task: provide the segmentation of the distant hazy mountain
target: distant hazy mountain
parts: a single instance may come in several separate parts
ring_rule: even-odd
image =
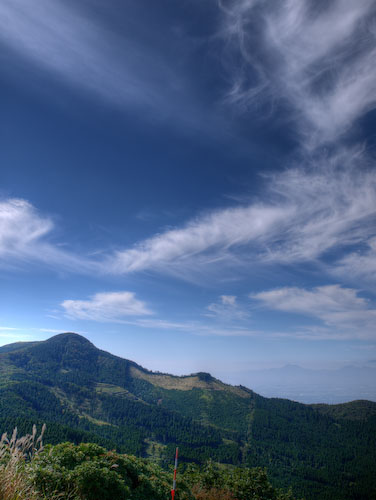
[[[331,404],[340,403],[361,399],[376,401],[376,366],[364,367],[348,366],[335,370],[318,370],[306,369],[296,365],[287,365],[280,368],[260,370],[251,370],[244,374],[253,390],[267,397],[281,397],[304,403],[327,403]]]
[[[84,337],[68,332],[42,342],[11,344],[0,349],[0,431],[9,430],[17,423],[21,433],[34,423],[47,422],[47,438],[51,443],[65,440],[97,442],[111,448],[155,458],[163,464],[171,461],[175,446],[179,444],[181,461],[202,463],[208,459],[230,464],[267,467],[275,484],[282,487],[292,484],[296,496],[324,500],[374,499],[376,494],[376,404],[368,401],[355,401],[342,406],[306,405],[283,399],[267,399],[244,387],[228,385],[203,372],[181,377],[150,371],[131,361],[123,359],[98,349]],[[290,365],[283,370],[293,379],[308,371]]]

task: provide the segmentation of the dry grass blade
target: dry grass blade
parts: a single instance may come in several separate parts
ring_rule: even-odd
[[[32,433],[17,439],[17,428],[14,429],[11,439],[9,440],[6,433],[2,434],[0,442],[0,500],[41,500],[41,495],[36,491],[27,474],[25,466],[36,454],[43,450],[43,444],[42,440],[46,427],[44,424],[40,435],[37,439],[37,429],[34,424]],[[55,497],[55,500],[59,497]]]

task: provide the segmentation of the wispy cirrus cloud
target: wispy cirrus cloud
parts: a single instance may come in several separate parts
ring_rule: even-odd
[[[159,46],[163,36],[158,28],[156,43],[151,42],[153,31],[148,32],[145,40],[145,18],[137,18],[137,10],[125,4],[121,6],[122,13],[127,12],[127,16],[122,17],[122,30],[112,30],[98,14],[98,6],[93,2],[78,3],[59,0],[35,0],[31,3],[27,0],[3,0],[0,5],[0,44],[10,49],[10,67],[16,57],[20,58],[35,66],[38,72],[43,71],[58,78],[59,82],[70,86],[82,94],[100,99],[123,110],[138,111],[149,111],[142,116],[147,119],[164,121],[171,120],[185,128],[189,127],[210,132],[209,117],[204,112],[201,105],[196,103],[189,82],[189,71],[184,69],[183,60],[190,44],[185,44],[179,53],[180,38],[176,35],[173,43],[168,46],[174,46],[179,54],[179,64],[167,56],[167,51]],[[114,10],[121,7],[108,4],[104,13],[111,16]],[[172,28],[169,36],[174,37]]]
[[[123,321],[125,317],[134,316],[143,316],[152,314],[152,312],[143,301],[137,299],[133,292],[125,291],[119,292],[108,292],[98,293],[94,295],[87,300],[65,300],[60,304],[65,312],[66,316],[73,319],[88,320],[103,322],[119,322]]]
[[[355,245],[364,244],[375,235],[374,218],[376,214],[376,172],[370,169],[358,169],[358,161],[362,162],[362,152],[356,149],[333,157],[316,160],[307,168],[292,168],[268,177],[265,192],[259,194],[266,202],[255,202],[206,214],[189,222],[185,226],[163,232],[144,241],[129,249],[119,251],[110,257],[105,264],[110,272],[121,273],[150,270],[190,277],[195,272],[208,272],[214,268],[251,266],[256,263],[273,264],[283,263],[294,264],[321,259],[327,252],[340,249],[345,251]]]
[[[125,273],[151,269],[157,271],[169,272],[183,275],[186,269],[193,271],[195,266],[199,269],[206,265],[218,266],[229,260],[235,262],[236,257],[233,251],[236,247],[261,240],[267,231],[271,231],[288,216],[289,207],[276,207],[256,203],[245,207],[238,207],[215,211],[197,218],[189,222],[183,227],[169,230],[137,244],[134,248],[119,251],[108,259],[107,266],[110,271],[116,273]]]
[[[231,322],[235,321],[244,320],[248,318],[250,314],[247,310],[239,304],[236,296],[232,295],[221,295],[218,302],[215,302],[208,305],[204,314],[205,316],[224,322]]]
[[[24,0],[5,0],[0,6],[1,20],[1,40],[29,60],[33,61],[43,68],[58,74],[69,82],[79,85],[113,100],[126,99],[130,101],[141,99],[142,91],[139,86],[140,81],[132,71],[132,66],[137,66],[137,52],[131,44],[124,60],[129,64],[120,65],[120,54],[114,54],[112,48],[116,47],[116,39],[111,41],[111,34],[101,27],[90,17],[84,17],[83,13],[58,0],[53,2],[42,0],[36,0],[32,5]],[[145,100],[155,97],[145,92],[143,98]]]
[[[260,330],[249,328],[246,326],[235,326],[230,324],[226,326],[220,325],[216,322],[209,322],[186,320],[188,321],[171,321],[167,319],[155,318],[139,318],[141,319],[129,320],[124,320],[123,323],[143,328],[155,330],[170,330],[191,335],[204,336],[233,337],[255,337],[263,335],[264,332]]]
[[[16,342],[29,339],[30,335],[23,332],[28,329],[22,328],[13,327],[5,326],[0,326],[0,339],[5,339],[6,344],[7,343],[12,342]],[[4,345],[2,340],[1,342],[3,346]]]
[[[296,133],[301,136],[303,146],[308,148],[336,140],[364,114],[376,106],[375,80],[376,76],[376,40],[374,26],[376,10],[374,1],[349,2],[343,0],[321,3],[308,0],[288,0],[281,2],[250,0],[219,0],[223,15],[223,21],[220,33],[226,42],[226,49],[229,53],[227,68],[232,79],[232,87],[228,93],[227,100],[246,110],[256,102],[268,100],[276,105],[287,103],[297,126]]]
[[[374,323],[376,319],[376,310],[372,305],[370,301],[360,296],[358,290],[343,287],[339,285],[326,285],[309,289],[294,287],[284,287],[249,295],[251,299],[259,301],[269,309],[298,314],[319,319],[332,330],[320,328],[316,329],[315,335],[320,336],[339,338],[375,338],[375,332]],[[315,330],[313,326],[311,333]]]
[[[10,199],[0,202],[0,255],[5,257],[17,254],[28,254],[33,245],[38,242],[52,230],[53,226],[51,219],[39,215],[32,205],[26,201],[21,199]]]
[[[50,267],[80,273],[121,274],[149,271],[171,274],[184,279],[201,279],[205,276],[224,276],[227,270],[250,270],[256,265],[284,264],[295,265],[301,262],[325,261],[325,256],[329,252],[340,250],[342,254],[331,265],[329,271],[345,275],[347,267],[355,262],[354,245],[370,248],[368,252],[363,252],[356,268],[361,275],[363,265],[367,259],[368,270],[373,264],[373,250],[369,246],[376,236],[374,221],[376,213],[376,172],[371,169],[358,169],[358,160],[362,158],[362,152],[356,149],[334,157],[319,159],[306,168],[293,168],[265,177],[266,187],[258,196],[265,201],[252,200],[247,203],[201,215],[174,229],[170,229],[142,241],[131,247],[97,257],[80,256],[50,241],[55,225],[50,217],[40,214],[28,201],[10,199],[0,202],[0,258],[3,265],[18,265],[22,263],[42,263]]]
[[[153,311],[147,306],[145,302],[137,298],[133,292],[124,291],[122,292],[110,292],[98,293],[92,296],[87,300],[65,300],[60,304],[66,317],[77,320],[86,320],[104,323],[119,323],[123,325],[129,325],[145,329],[172,331],[180,332],[192,335],[211,336],[256,336],[262,333],[259,331],[250,329],[245,326],[220,325],[216,322],[208,322],[191,320],[183,321],[175,321],[170,319],[162,318],[156,316],[148,317],[154,315]],[[48,332],[53,330],[44,329],[40,331]]]
[[[334,274],[341,276],[351,276],[355,279],[361,279],[366,281],[375,283],[376,279],[376,237],[372,237],[367,241],[365,241],[363,246],[355,252],[351,252],[340,260],[334,268],[333,270]]]
[[[88,272],[93,270],[94,264],[84,257],[76,255],[72,252],[66,251],[50,241],[49,238],[54,229],[54,222],[50,217],[43,215],[27,200],[11,198],[0,200],[0,266],[4,267],[35,264],[37,263],[67,271],[73,271]]]
[[[341,0],[319,5],[307,0],[290,0],[277,4],[269,0],[222,0],[220,4],[223,14],[221,34],[231,54],[237,53],[236,63],[227,66],[234,83],[227,100],[247,108],[255,100],[285,101],[294,110],[295,132],[301,134],[304,153],[303,164],[269,176],[257,199],[244,200],[242,204],[201,214],[172,229],[162,231],[102,259],[76,255],[51,242],[54,225],[50,217],[41,215],[27,200],[3,200],[0,207],[0,258],[7,265],[23,262],[39,262],[77,272],[100,272],[104,274],[121,274],[150,270],[191,279],[220,270],[250,268],[256,263],[296,263],[321,259],[327,252],[341,247],[349,252],[336,267],[336,273],[345,272],[351,259],[356,260],[351,245],[367,245],[376,236],[372,219],[375,214],[376,198],[376,174],[364,165],[368,161],[363,148],[337,145],[331,153],[320,156],[313,146],[336,139],[361,116],[374,106],[376,94],[375,31],[368,19],[373,19],[374,3],[370,0],[352,3]],[[63,77],[74,84],[126,105],[147,105],[181,114],[166,81],[184,94],[184,85],[166,60],[145,49],[136,42],[107,31],[97,20],[60,1],[37,0],[31,4],[25,0],[6,0],[0,4],[0,40],[38,65]],[[373,255],[371,249],[361,254],[362,261],[372,267]],[[307,160],[307,147],[313,153]],[[119,44],[122,50],[113,50]]]

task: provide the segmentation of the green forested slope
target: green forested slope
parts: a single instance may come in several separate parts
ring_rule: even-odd
[[[178,377],[147,371],[135,363],[117,357],[98,349],[83,337],[75,334],[61,334],[44,342],[16,344],[0,349],[0,423],[2,428],[10,431],[16,419],[19,426],[29,429],[30,423],[46,421],[48,425],[47,438],[54,443],[67,440],[75,442],[89,441],[141,456],[151,455],[163,465],[170,461],[176,444],[180,446],[182,461],[202,463],[208,459],[229,464],[267,467],[274,484],[287,487],[292,484],[296,496],[334,500],[367,499],[375,498],[376,486],[376,430],[375,403],[354,402],[349,406],[305,405],[285,400],[264,398],[245,388],[226,385],[205,373],[201,373],[186,377]]]

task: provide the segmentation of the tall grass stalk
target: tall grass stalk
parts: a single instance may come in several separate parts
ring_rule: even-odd
[[[37,438],[37,430],[34,424],[32,434],[28,434],[19,438],[17,436],[17,428],[14,429],[12,436],[8,440],[7,432],[3,434],[0,441],[0,500],[41,500],[41,495],[35,489],[27,474],[26,465],[37,454],[43,450],[43,435],[47,426],[43,425],[41,433]]]

